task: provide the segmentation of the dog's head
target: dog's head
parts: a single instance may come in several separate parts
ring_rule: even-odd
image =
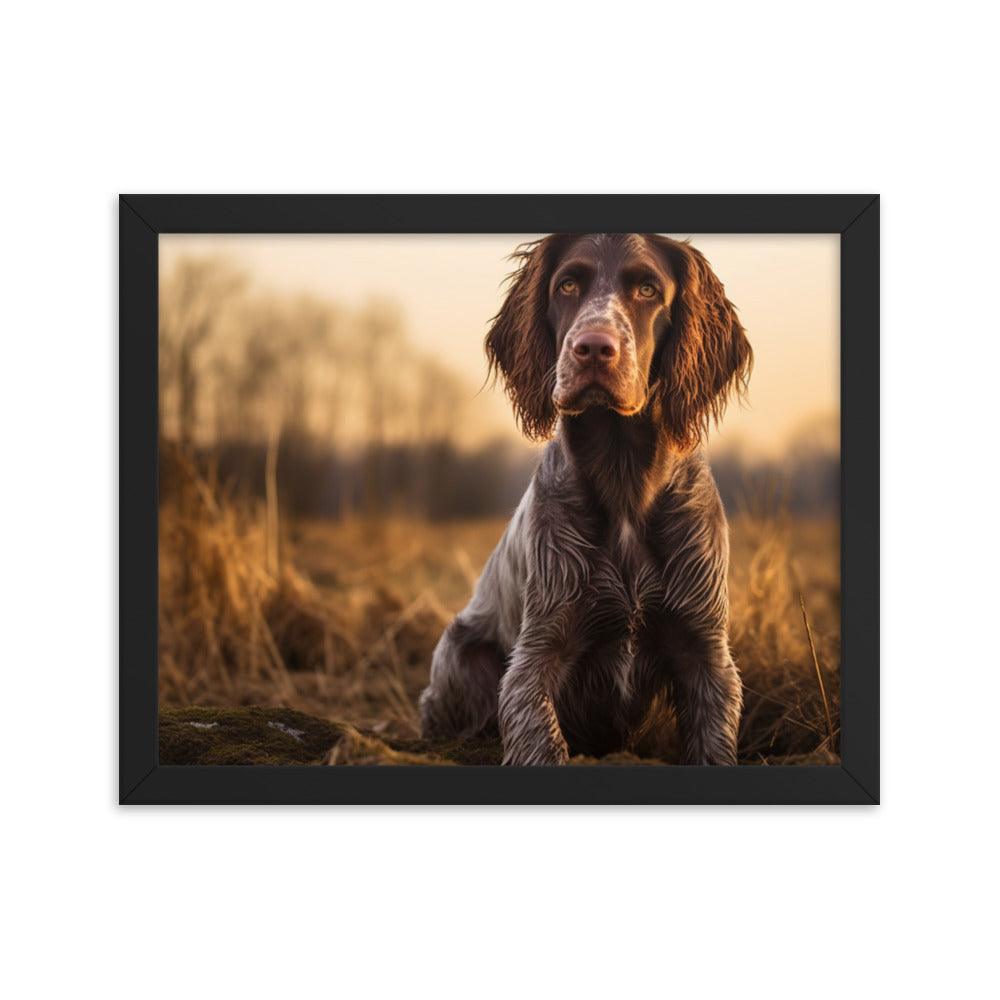
[[[581,236],[555,235],[522,248],[515,253],[520,263],[503,306],[494,319],[485,343],[492,371],[502,374],[522,429],[531,438],[550,436],[558,414],[575,415],[597,405],[630,417],[648,410],[657,414],[673,443],[682,450],[692,447],[703,437],[711,421],[720,419],[730,392],[745,388],[752,363],[752,352],[733,305],[702,254],[686,243],[651,234],[606,234]]]

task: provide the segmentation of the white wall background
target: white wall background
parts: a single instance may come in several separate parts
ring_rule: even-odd
[[[20,4],[6,12],[0,75],[4,107],[2,211],[2,526],[4,854],[0,977],[9,996],[205,997],[612,996],[983,996],[996,986],[996,609],[996,276],[995,39],[983,5],[798,4],[464,5],[204,4]],[[117,523],[116,191],[861,192],[883,193],[883,806],[879,808],[523,809],[118,809],[115,778]]]

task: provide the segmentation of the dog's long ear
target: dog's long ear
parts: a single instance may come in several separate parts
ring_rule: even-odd
[[[723,286],[702,254],[685,242],[656,237],[656,241],[667,258],[679,288],[671,307],[670,326],[660,353],[659,384],[663,414],[670,436],[681,450],[693,448],[705,437],[711,424],[720,421],[731,394],[745,395],[753,362],[752,350],[734,306],[726,297]]]
[[[555,383],[556,343],[547,319],[548,301],[548,283],[560,241],[559,237],[551,236],[518,248],[512,256],[518,263],[518,268],[510,277],[509,291],[501,309],[493,319],[485,343],[491,376],[501,375],[520,427],[527,437],[540,440],[550,436],[556,419],[556,411],[552,399]]]

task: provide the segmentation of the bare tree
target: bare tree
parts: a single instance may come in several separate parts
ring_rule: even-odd
[[[204,369],[203,360],[204,349],[218,328],[222,313],[234,295],[243,287],[245,277],[222,258],[190,258],[180,259],[161,291],[160,306],[161,384],[173,385],[176,401],[177,437],[182,448],[190,452],[195,439],[199,414],[199,390]]]
[[[387,410],[391,393],[391,383],[397,370],[398,359],[395,355],[403,346],[403,333],[398,311],[393,304],[384,300],[371,300],[358,318],[358,331],[361,342],[361,370],[367,404],[365,483],[365,510],[376,519],[384,514],[383,496],[385,487],[383,466],[386,438]]]

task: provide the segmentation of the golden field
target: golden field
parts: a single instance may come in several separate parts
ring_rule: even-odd
[[[209,709],[255,706],[295,710],[334,724],[352,737],[315,760],[343,763],[498,762],[499,746],[432,748],[420,743],[416,699],[427,682],[431,653],[444,625],[467,600],[479,570],[505,528],[502,518],[435,523],[399,518],[300,521],[269,533],[263,507],[226,501],[208,481],[189,470],[185,487],[161,506],[160,535],[159,684],[161,710],[198,706]],[[739,759],[746,764],[836,763],[839,722],[839,534],[835,519],[739,515],[731,517],[731,637],[745,688]],[[288,738],[280,721],[264,732],[280,744],[222,756],[230,762],[283,762],[280,743]],[[226,729],[207,722],[184,730],[197,743]],[[676,758],[669,742],[657,752],[657,762]],[[178,754],[164,743],[160,754]]]

